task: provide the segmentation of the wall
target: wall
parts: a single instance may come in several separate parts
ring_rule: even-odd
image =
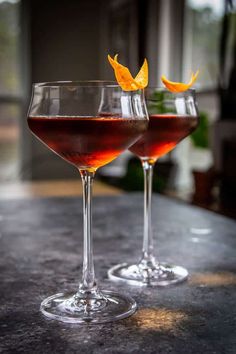
[[[87,1],[79,0],[51,0],[47,1],[33,0],[30,4],[29,14],[30,18],[31,46],[32,82],[39,82],[59,80],[78,80],[101,79],[99,67],[100,33],[101,10],[100,1],[86,0]],[[51,152],[33,137],[29,137],[32,141],[31,147],[32,155],[32,179],[71,177],[75,176],[78,172],[74,168]]]

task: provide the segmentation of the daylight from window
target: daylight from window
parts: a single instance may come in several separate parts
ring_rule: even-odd
[[[200,69],[200,74],[198,80],[198,89],[216,89],[219,72],[219,50],[222,18],[224,11],[224,0],[189,0],[186,2],[185,21],[185,33],[183,63],[183,79],[188,81],[192,69],[193,70]]]
[[[16,179],[18,175],[19,155],[19,134],[20,104],[20,76],[19,43],[19,38],[20,34],[19,25],[19,11],[20,1],[0,1],[0,181],[6,181]]]

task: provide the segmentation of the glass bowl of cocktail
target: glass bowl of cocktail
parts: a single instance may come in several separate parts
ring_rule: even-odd
[[[84,234],[82,279],[75,293],[59,293],[46,298],[41,305],[41,310],[44,315],[50,318],[65,322],[76,323],[102,323],[122,319],[132,314],[136,309],[136,303],[131,297],[107,290],[100,290],[95,279],[93,256],[92,226],[91,221],[92,214],[91,205],[92,185],[95,173],[98,168],[112,161],[133,144],[143,133],[147,129],[148,120],[143,90],[124,91],[117,83],[100,81],[85,81],[81,82],[58,82],[40,83],[33,86],[32,97],[28,117],[28,125],[33,134],[50,149],[66,161],[75,166],[79,171],[82,179],[83,189],[83,234]]]
[[[182,140],[194,131],[198,125],[199,119],[194,90],[190,89],[197,77],[198,73],[192,75],[189,84],[171,82],[164,77],[161,78],[167,89],[163,88],[150,87],[145,89],[145,95],[149,118],[149,124],[148,128],[141,138],[133,145],[128,149],[133,153],[139,157],[143,168],[144,176],[144,229],[142,255],[140,260],[135,263],[124,263],[116,265],[108,271],[108,275],[111,280],[124,282],[133,285],[167,286],[181,282],[187,279],[188,272],[185,268],[181,266],[158,261],[154,254],[152,226],[151,223],[151,205],[152,189],[153,167],[158,159],[172,150]]]

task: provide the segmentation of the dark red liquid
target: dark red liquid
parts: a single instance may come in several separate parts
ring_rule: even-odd
[[[129,150],[140,157],[155,160],[172,150],[179,142],[187,136],[197,127],[198,123],[198,116],[188,116],[166,115],[151,115],[149,118],[149,126],[147,131],[143,135]]]
[[[95,169],[112,161],[140,137],[147,127],[148,122],[144,120],[125,119],[121,118],[107,117],[102,118],[100,117],[48,117],[38,116],[40,117],[28,117],[28,123],[29,127],[34,134],[52,150],[66,160],[71,163],[82,169]]]

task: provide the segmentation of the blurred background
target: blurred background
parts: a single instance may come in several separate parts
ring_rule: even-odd
[[[236,216],[236,38],[236,21],[235,4],[232,0],[53,0],[0,0],[0,198],[8,197],[46,195],[75,195],[81,193],[79,177],[75,168],[62,160],[47,149],[32,136],[27,127],[26,120],[32,82],[62,80],[114,79],[113,71],[107,61],[107,54],[119,53],[120,62],[129,67],[134,75],[147,56],[150,72],[150,85],[161,85],[160,78],[162,74],[174,81],[189,81],[191,71],[201,70],[196,86],[201,123],[196,132],[177,146],[175,150],[163,158],[156,164],[154,176],[154,191],[162,193],[231,216]],[[125,191],[143,190],[143,176],[140,162],[127,152],[114,162],[100,169],[97,177],[100,181],[94,194],[110,194]]]

